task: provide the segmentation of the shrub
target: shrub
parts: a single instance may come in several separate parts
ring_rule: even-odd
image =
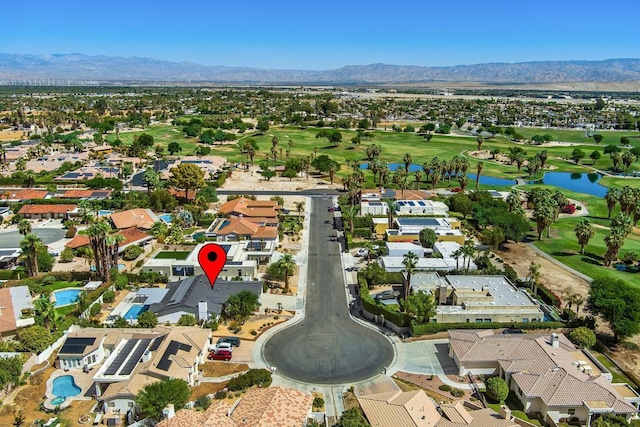
[[[372,230],[368,228],[355,228],[352,233],[354,238],[355,237],[366,238],[371,238],[372,236]]]
[[[559,211],[565,214],[571,214],[575,212],[576,210],[576,205],[575,205],[572,203],[565,205]]]
[[[312,404],[312,407],[316,409],[319,409],[323,407],[325,403],[323,399],[320,397],[315,397]]]
[[[108,290],[104,292],[103,297],[103,302],[106,303],[113,303],[115,299],[115,292],[111,290]]]
[[[225,391],[218,391],[220,392],[216,392],[214,396],[214,399],[221,400],[226,398],[227,396],[227,392]]]
[[[74,258],[74,253],[72,249],[70,248],[67,248],[63,249],[60,255],[60,262],[65,263],[72,262]]]
[[[418,335],[433,334],[451,329],[495,329],[510,328],[528,330],[551,329],[568,327],[566,323],[560,322],[532,322],[520,323],[518,322],[508,323],[435,323],[417,324],[413,322],[411,324],[411,330],[414,335]],[[365,301],[363,298],[363,306]]]
[[[65,234],[65,238],[72,238],[76,235],[77,231],[77,228],[74,226],[72,226],[68,228]]]
[[[237,391],[244,390],[255,385],[260,385],[263,387],[268,387],[271,383],[271,373],[265,369],[250,369],[249,371],[230,380],[227,385],[227,389],[230,391]]]
[[[196,319],[194,315],[192,314],[184,314],[182,315],[181,315],[177,323],[178,326],[194,326],[196,323]]]
[[[443,391],[447,391],[448,392],[452,390],[452,387],[446,384],[443,384],[439,386],[439,389]]]
[[[242,325],[237,321],[234,320],[229,323],[228,328],[232,333],[236,334],[242,331]]]
[[[96,316],[100,313],[101,309],[101,305],[97,303],[95,303],[90,307],[90,311],[89,313],[91,317],[95,317]]]
[[[208,409],[211,404],[211,399],[207,396],[201,396],[197,398],[194,405],[205,410]]]
[[[589,348],[593,347],[596,343],[596,336],[594,331],[585,327],[578,327],[569,333],[569,338],[573,343],[582,348]]]
[[[256,336],[257,335],[257,331],[252,329],[250,332],[250,333],[252,336]]]
[[[455,397],[462,397],[466,394],[465,393],[463,390],[455,388],[452,388],[452,389],[450,392],[451,395]]]
[[[143,253],[144,253],[144,249],[141,247],[136,245],[132,245],[125,248],[122,258],[127,261],[131,261],[136,259],[137,258]]]
[[[506,383],[502,378],[498,377],[493,377],[488,379],[485,383],[486,387],[486,393],[489,398],[495,402],[499,403],[504,401],[508,395],[509,391],[508,387]]]

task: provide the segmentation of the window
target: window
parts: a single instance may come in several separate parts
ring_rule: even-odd
[[[128,407],[131,408],[135,407],[134,406],[134,402],[129,401],[128,403]]]
[[[475,318],[475,323],[483,323],[483,319],[479,318],[477,318],[476,320]]]
[[[524,323],[528,323],[529,321],[529,319],[527,318],[523,318],[522,321]]]
[[[568,414],[572,416],[575,415],[576,410],[573,407],[572,409],[568,409]]]

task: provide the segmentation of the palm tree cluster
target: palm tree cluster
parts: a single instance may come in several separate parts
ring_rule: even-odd
[[[622,189],[610,188],[605,196],[605,200],[607,204],[608,212],[608,217],[609,219],[618,204],[620,207],[620,211],[626,215],[632,218],[633,224],[634,226],[640,219],[640,188],[632,188],[628,186],[624,186]]]
[[[618,259],[619,252],[623,245],[628,234],[631,232],[633,224],[631,217],[621,211],[617,216],[612,219],[609,232],[605,237],[604,241],[607,247],[603,260],[603,265],[607,267],[611,266],[612,263]]]
[[[29,276],[36,276],[39,274],[38,261],[38,253],[45,248],[40,238],[34,233],[28,232],[20,243],[20,249],[26,265]]]
[[[124,240],[123,236],[118,234],[110,236],[111,228],[106,221],[100,220],[90,225],[87,232],[95,260],[96,273],[105,281],[109,281],[110,277],[111,269],[118,267],[119,252],[119,246]]]
[[[536,223],[538,238],[540,240],[545,229],[549,238],[550,236],[550,226],[558,219],[561,209],[568,204],[568,200],[562,191],[557,190],[553,192],[546,188],[535,187],[528,193],[527,200],[527,204],[529,208],[533,208],[533,218]]]

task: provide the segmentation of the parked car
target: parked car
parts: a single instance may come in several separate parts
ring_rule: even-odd
[[[399,295],[399,291],[387,290],[382,292],[375,295],[374,298],[376,301],[387,300],[397,299]]]
[[[223,337],[219,339],[218,338],[217,344],[225,343],[229,343],[234,347],[239,347],[241,343],[241,342],[240,338],[236,337]]]
[[[232,358],[232,353],[230,350],[222,349],[217,349],[219,350],[211,351],[209,354],[208,359],[211,360],[219,360],[230,361]]]
[[[223,343],[218,342],[216,345],[211,348],[212,351],[223,350],[227,350],[231,352],[233,351],[233,346],[231,343],[227,342],[221,342]]]

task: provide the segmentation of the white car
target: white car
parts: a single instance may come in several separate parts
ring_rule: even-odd
[[[364,248],[361,248],[357,251],[356,256],[361,257],[366,257],[368,254],[368,250]]]
[[[233,346],[231,343],[225,342],[220,342],[222,343],[217,343],[217,344],[210,348],[210,351],[224,350],[233,351]]]

